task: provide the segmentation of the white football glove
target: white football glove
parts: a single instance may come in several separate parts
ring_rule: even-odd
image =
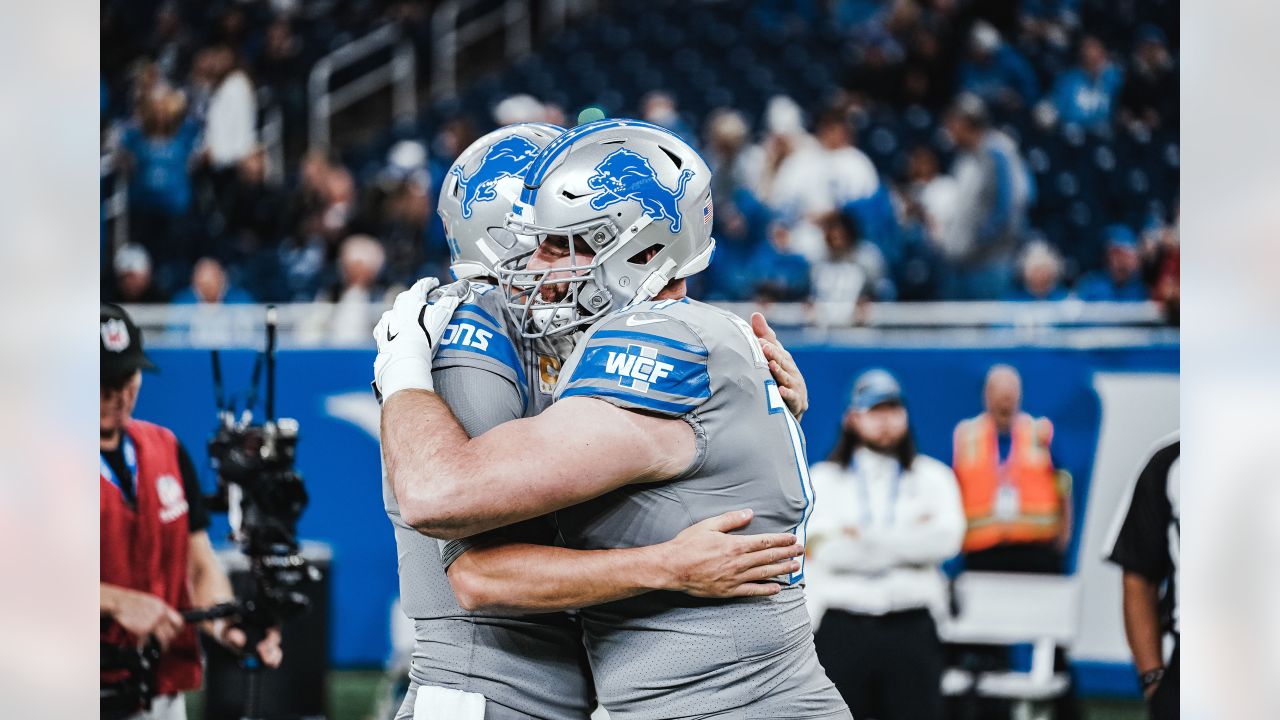
[[[470,295],[469,283],[456,283],[447,287],[434,302],[428,303],[427,296],[440,285],[435,278],[424,278],[397,296],[392,308],[383,314],[373,333],[379,350],[374,366],[374,390],[384,400],[395,392],[405,389],[433,390],[431,375],[431,359],[456,308]]]

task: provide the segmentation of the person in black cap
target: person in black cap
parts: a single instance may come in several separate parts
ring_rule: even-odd
[[[883,720],[939,720],[945,715],[940,681],[944,666],[944,654],[934,619],[946,611],[948,592],[939,564],[959,551],[966,526],[956,479],[948,465],[916,452],[901,386],[884,370],[869,370],[857,378],[838,442],[826,461],[810,470],[817,502],[809,527],[809,596],[813,614],[820,619],[815,639],[819,659],[856,718],[873,717]]]
[[[128,716],[132,718],[185,719],[185,706],[180,693],[200,687],[202,666],[194,627],[184,624],[180,611],[234,600],[230,582],[215,556],[206,531],[209,523],[193,461],[170,430],[132,417],[142,383],[142,371],[157,369],[144,352],[141,333],[126,312],[117,305],[102,304],[100,326],[100,585],[101,642],[114,646],[136,646],[154,637],[164,649],[155,670],[156,697],[150,712]],[[200,628],[234,652],[244,649],[245,632],[227,621],[211,621]],[[272,630],[256,649],[265,664],[278,667],[281,657],[278,631]],[[104,671],[103,685],[122,680]]]

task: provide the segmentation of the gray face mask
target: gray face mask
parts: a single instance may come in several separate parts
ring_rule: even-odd
[[[587,240],[571,230],[563,233],[522,223],[517,225],[520,231],[542,239],[550,235],[564,235],[568,242],[568,265],[556,268],[528,269],[528,261],[537,252],[537,248],[514,252],[499,262],[495,269],[499,284],[507,294],[509,308],[523,335],[529,338],[544,338],[561,337],[590,325],[614,308],[613,297],[597,283],[596,277],[603,272],[595,256],[578,251]]]

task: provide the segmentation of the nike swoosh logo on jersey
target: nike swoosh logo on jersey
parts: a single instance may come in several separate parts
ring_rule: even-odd
[[[627,326],[632,327],[652,324],[666,321],[668,319],[664,317],[642,318],[635,315],[631,315],[627,317],[625,322]]]

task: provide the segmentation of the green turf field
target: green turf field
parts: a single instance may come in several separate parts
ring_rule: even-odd
[[[370,714],[375,705],[375,696],[378,692],[382,676],[381,671],[336,671],[331,675],[330,690],[330,704],[333,720],[374,720]],[[1112,700],[1085,701],[1086,713],[1085,720],[1144,720],[1145,714],[1141,704],[1134,701]],[[190,720],[203,720],[202,706],[203,702],[198,692],[188,696],[188,712]]]

